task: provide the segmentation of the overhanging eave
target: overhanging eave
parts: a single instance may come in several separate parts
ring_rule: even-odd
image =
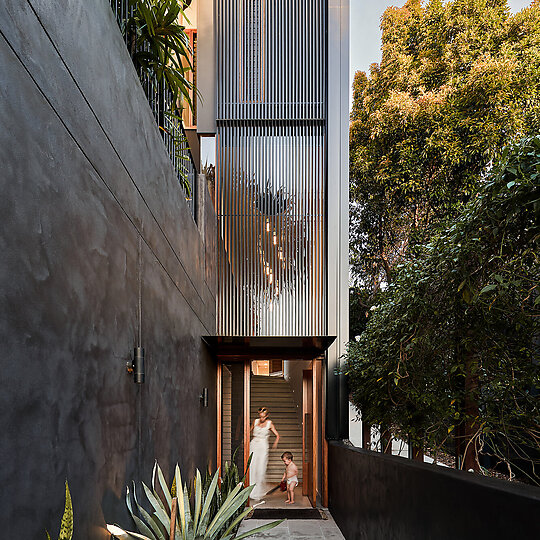
[[[258,336],[254,337],[234,336],[203,336],[203,340],[219,360],[234,361],[266,359],[287,360],[310,360],[322,356],[337,337],[335,336]]]

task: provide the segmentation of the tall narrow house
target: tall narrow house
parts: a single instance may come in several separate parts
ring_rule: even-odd
[[[204,146],[215,146],[216,183],[215,187],[218,236],[217,335],[206,338],[218,357],[218,447],[221,461],[230,460],[236,447],[245,463],[249,455],[249,429],[259,404],[275,411],[274,424],[288,434],[283,444],[302,452],[303,492],[313,500],[325,493],[325,438],[347,437],[347,402],[339,358],[343,354],[348,328],[348,162],[348,2],[336,0],[198,0],[198,79],[200,95],[197,108],[197,130]],[[279,380],[285,381],[289,392],[279,393]],[[292,404],[287,414],[285,403]]]

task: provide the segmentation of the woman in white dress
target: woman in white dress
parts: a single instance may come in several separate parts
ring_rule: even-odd
[[[276,448],[280,437],[272,422],[268,417],[268,411],[266,407],[262,407],[258,409],[259,418],[255,420],[252,427],[253,437],[250,443],[250,453],[252,453],[252,458],[249,470],[250,485],[256,485],[251,493],[250,498],[255,499],[261,499],[265,494],[265,481],[269,450],[269,440],[270,432],[274,433],[276,438],[273,444],[273,449]]]

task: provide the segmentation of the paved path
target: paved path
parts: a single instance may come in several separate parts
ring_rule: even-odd
[[[248,538],[259,539],[289,540],[298,539],[337,540],[346,540],[326,508],[324,511],[328,518],[327,520],[286,520],[278,526],[268,531],[253,536]],[[242,522],[238,534],[245,532],[271,521],[272,520],[263,520],[249,519]]]

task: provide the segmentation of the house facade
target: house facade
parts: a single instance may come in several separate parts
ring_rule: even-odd
[[[206,338],[218,361],[218,462],[230,461],[234,447],[242,447],[244,466],[249,456],[249,430],[259,405],[281,408],[283,402],[255,397],[261,392],[258,372],[285,378],[292,388],[292,402],[296,404],[302,448],[291,435],[284,443],[302,451],[303,467],[311,473],[304,480],[303,491],[315,503],[317,496],[326,501],[326,438],[339,439],[348,437],[348,401],[340,363],[348,333],[348,2],[318,0],[284,1],[194,0],[189,9],[197,11],[197,66],[206,73],[198,78],[197,131],[203,145],[213,147],[215,171],[215,198],[218,232],[217,334]],[[239,406],[230,398],[231,392],[246,397]],[[274,420],[289,429],[285,415]],[[243,424],[242,437],[230,426]],[[273,394],[269,379],[266,392]]]

